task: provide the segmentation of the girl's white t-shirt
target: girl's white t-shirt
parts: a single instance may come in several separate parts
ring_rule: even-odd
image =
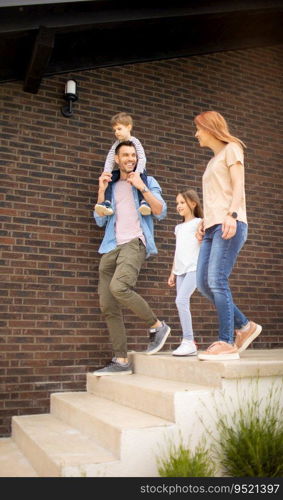
[[[198,257],[200,248],[200,244],[197,239],[195,235],[197,227],[201,220],[200,218],[195,218],[187,222],[184,222],[175,226],[176,245],[175,249],[174,264],[173,274],[179,275],[196,270]]]

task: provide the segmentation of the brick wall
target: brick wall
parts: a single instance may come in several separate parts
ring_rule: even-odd
[[[253,49],[87,71],[45,78],[37,95],[23,93],[22,82],[5,83],[0,86],[1,137],[0,204],[1,217],[0,352],[1,408],[0,435],[9,435],[11,415],[49,412],[49,392],[85,389],[86,372],[102,365],[112,354],[104,321],[99,310],[97,290],[99,256],[97,252],[103,233],[92,220],[92,208],[96,198],[97,180],[113,138],[109,123],[111,116],[122,109],[130,112],[135,120],[134,134],[142,141],[148,158],[148,171],[161,183],[168,206],[168,217],[154,226],[159,255],[147,261],[140,275],[138,289],[148,300],[161,319],[165,319],[172,327],[172,335],[166,347],[171,348],[178,344],[181,333],[174,301],[176,292],[166,286],[174,251],[174,226],[180,220],[175,212],[175,195],[180,188],[195,187],[201,195],[201,176],[211,153],[200,148],[194,137],[193,117],[205,109],[216,109],[226,116],[233,133],[246,142],[246,188],[249,225],[249,239],[241,253],[231,279],[231,285],[236,302],[247,316],[263,324],[263,332],[254,348],[282,348],[282,271],[283,267],[282,144],[282,46],[259,49]],[[217,338],[215,310],[195,291],[191,304],[196,340],[201,349]],[[148,343],[144,325],[128,311],[124,311],[130,349],[143,350]],[[78,80],[79,101],[74,104],[74,116],[70,119],[63,118],[60,111],[65,80],[70,76]]]

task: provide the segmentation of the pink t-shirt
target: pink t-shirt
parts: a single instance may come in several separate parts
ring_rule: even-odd
[[[230,142],[216,155],[208,162],[207,166],[202,178],[203,190],[204,225],[205,229],[217,224],[222,224],[225,217],[229,211],[232,200],[233,191],[230,171],[230,167],[235,164],[240,164],[244,166],[244,157],[242,148],[236,142]],[[247,223],[246,205],[245,196],[245,190],[243,185],[240,205],[237,211],[238,215],[237,220]]]
[[[125,180],[120,180],[115,183],[116,227],[116,236],[117,244],[120,245],[128,242],[136,238],[140,238],[145,245],[145,240],[140,223],[139,216],[135,203],[132,187],[132,185]]]

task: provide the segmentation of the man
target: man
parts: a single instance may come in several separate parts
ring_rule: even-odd
[[[134,145],[131,141],[122,141],[115,150],[115,160],[120,170],[120,178],[113,186],[112,205],[115,209],[113,216],[100,216],[94,212],[94,217],[98,226],[106,226],[104,237],[100,246],[99,251],[102,255],[99,267],[99,283],[98,290],[101,310],[105,317],[114,353],[114,357],[109,365],[94,372],[97,376],[131,374],[132,370],[127,356],[127,340],[122,311],[123,307],[130,309],[135,315],[146,323],[150,329],[150,342],[146,350],[146,354],[154,354],[162,348],[170,332],[170,328],[164,321],[160,321],[143,298],[134,291],[140,270],[145,258],[157,253],[153,233],[153,214],[159,221],[165,217],[167,209],[165,201],[161,198],[161,189],[154,177],[148,177],[148,188],[143,182],[139,174],[134,171],[137,163],[137,155]],[[103,203],[108,183],[111,179],[111,173],[103,172],[99,178],[98,203]],[[138,210],[139,206],[138,189],[143,194],[144,198],[151,208],[152,215],[142,216]]]

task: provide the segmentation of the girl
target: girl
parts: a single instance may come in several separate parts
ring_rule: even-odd
[[[204,217],[198,228],[197,237],[201,243],[197,269],[197,286],[199,291],[215,305],[217,311],[219,326],[219,340],[213,343],[205,352],[198,355],[199,360],[228,360],[239,359],[239,353],[248,347],[251,342],[260,334],[262,327],[246,318],[234,303],[229,286],[228,280],[239,253],[246,240],[248,227],[247,223],[244,182],[244,157],[243,150],[245,146],[243,142],[230,134],[227,123],[222,115],[214,111],[206,111],[195,117],[196,132],[195,136],[198,140],[201,147],[207,147],[215,154],[208,163],[202,179]],[[234,328],[236,328],[236,341],[234,344]]]
[[[178,356],[197,355],[197,350],[194,339],[190,309],[190,298],[196,288],[196,268],[200,245],[195,235],[198,226],[203,215],[199,198],[196,192],[192,189],[188,189],[187,191],[178,193],[176,199],[176,204],[177,212],[183,217],[183,222],[175,226],[176,245],[173,266],[168,281],[168,286],[174,287],[176,278],[176,288],[177,292],[176,301],[179,316],[183,334],[183,338],[181,344],[172,354]]]

